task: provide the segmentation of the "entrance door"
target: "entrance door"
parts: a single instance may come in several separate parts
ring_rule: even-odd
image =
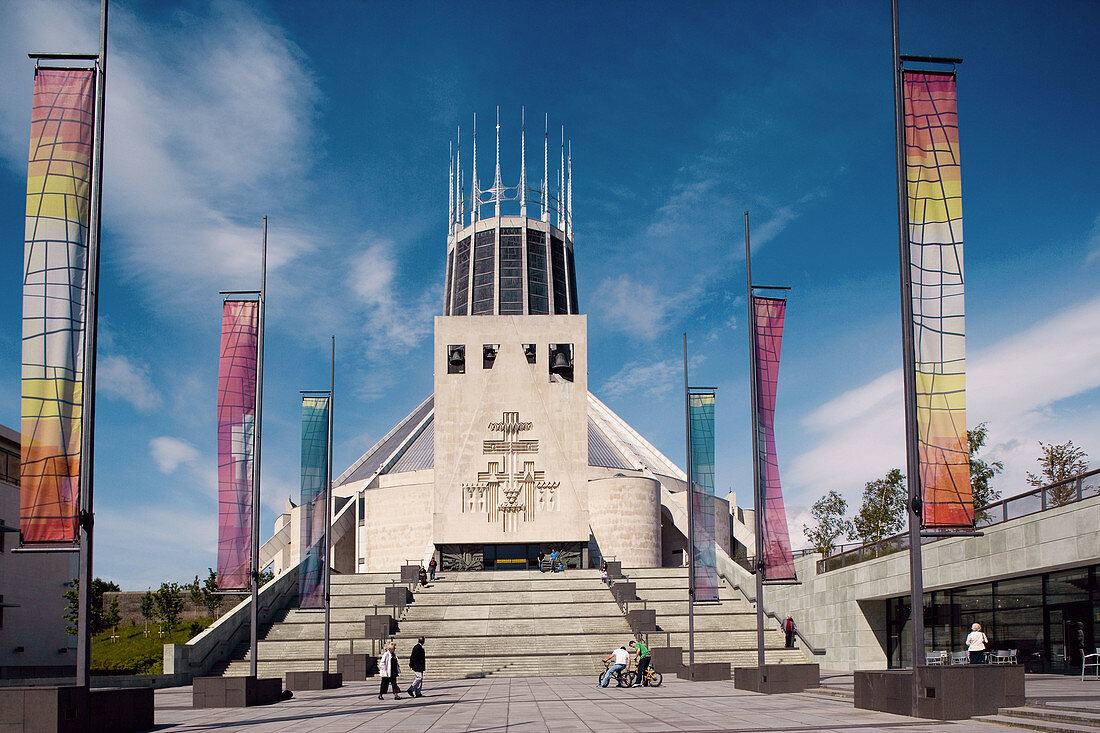
[[[527,545],[523,544],[502,544],[496,546],[496,562],[495,569],[500,570],[523,570],[527,569],[528,563],[528,558]]]
[[[1055,604],[1049,607],[1048,635],[1050,640],[1050,649],[1051,671],[1055,673],[1080,674],[1083,650],[1092,649],[1093,640],[1092,636],[1091,605],[1086,601]]]

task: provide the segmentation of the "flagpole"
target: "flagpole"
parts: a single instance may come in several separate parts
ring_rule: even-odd
[[[79,534],[78,596],[79,600],[76,671],[76,686],[88,687],[90,682],[91,650],[91,586],[93,563],[93,537],[94,431],[100,239],[102,214],[103,144],[107,48],[108,0],[101,0],[99,56],[96,62],[95,113],[93,136],[93,167],[85,296],[84,348],[81,420],[81,452]]]
[[[915,355],[911,270],[908,248],[908,197],[905,162],[904,117],[904,105],[898,0],[892,0],[894,82],[897,182],[899,260],[901,295],[904,407],[907,466],[907,483],[909,500],[907,504],[911,592],[910,622],[911,626],[914,676],[913,687],[913,711],[915,715],[920,691],[915,670],[925,663],[922,564],[920,535],[921,517],[921,492],[917,441],[918,435],[916,410]]]
[[[757,667],[762,668],[765,664],[763,595],[764,579],[763,544],[763,514],[759,452],[758,401],[756,355],[756,325],[752,279],[749,219],[749,211],[744,211],[744,220],[747,294],[749,317],[748,323],[750,360],[750,418],[753,459],[754,519],[756,616],[757,620]]]
[[[328,412],[328,430],[326,464],[327,468],[325,507],[325,528],[323,577],[324,613],[324,634],[323,671],[327,677],[329,670],[331,570],[330,566],[332,549],[330,545],[332,506],[332,477],[334,389],[335,357],[335,335],[331,339],[331,353],[330,384]]]
[[[688,554],[688,613],[689,669],[692,676],[694,672],[694,638],[695,558],[693,496],[693,482],[690,407],[686,332],[683,332],[683,343],[686,453],[687,500],[686,505],[688,517],[688,534],[686,550]]]
[[[259,621],[258,604],[260,568],[259,564],[259,543],[262,401],[265,315],[266,301],[266,268],[268,219],[264,215],[263,222],[261,267],[261,286],[259,296],[259,320],[258,327],[255,411],[253,435],[253,467],[252,498],[251,550],[250,668],[250,676],[258,677],[258,625]]]

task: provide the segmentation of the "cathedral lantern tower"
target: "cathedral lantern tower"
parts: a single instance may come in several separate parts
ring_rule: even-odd
[[[561,549],[587,566],[589,531],[587,488],[587,318],[579,313],[573,250],[571,154],[562,135],[557,170],[551,170],[548,127],[544,127],[542,181],[528,181],[525,124],[520,126],[521,167],[516,185],[505,185],[500,164],[501,126],[497,112],[495,166],[491,184],[485,187],[478,171],[477,118],[468,148],[461,139],[451,160],[443,315],[435,319],[434,360],[435,377],[433,540],[447,566],[451,558],[480,549],[493,566],[525,565],[540,550]],[[464,148],[471,150],[469,178],[462,165]]]

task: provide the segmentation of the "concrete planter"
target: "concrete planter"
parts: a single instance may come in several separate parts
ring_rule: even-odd
[[[205,677],[195,678],[193,682],[193,708],[247,707],[274,703],[283,698],[282,680],[278,678],[260,678],[248,676],[244,677]]]
[[[819,664],[767,664],[762,667],[744,667],[734,669],[734,684],[737,689],[769,694],[799,692],[820,686]]]
[[[683,647],[650,647],[651,659],[651,665],[654,670],[663,674],[676,674],[683,668]]]
[[[404,586],[394,586],[385,588],[385,605],[402,608],[412,601],[414,595]]]
[[[655,632],[657,629],[655,609],[632,609],[626,613],[626,619],[632,631],[636,634],[640,633]]]
[[[955,666],[920,666],[915,672],[920,691],[915,712],[913,708],[914,671],[910,669],[878,671],[855,671],[854,676],[854,707],[939,720],[960,720],[982,715],[995,715],[1000,708],[1025,705],[1024,686],[1024,667],[1019,665],[959,665]]]
[[[154,694],[152,688],[111,689],[93,690],[75,686],[8,688],[0,689],[0,731],[47,731],[59,733],[82,733],[86,731],[127,733],[150,730],[154,728]]]
[[[685,665],[677,672],[677,676],[682,679],[686,679],[692,681],[728,681],[731,677],[731,672],[729,663],[723,662],[698,663],[692,666]]]
[[[294,691],[335,689],[342,687],[342,676],[339,672],[334,673],[319,671],[287,671],[286,676],[286,689]]]
[[[365,681],[368,677],[378,674],[378,657],[365,654],[337,654],[337,671],[341,674],[343,679],[349,681]]]

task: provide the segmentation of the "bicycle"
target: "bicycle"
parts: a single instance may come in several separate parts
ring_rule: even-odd
[[[646,669],[643,675],[643,683],[647,683],[651,686],[660,686],[663,680],[662,674],[654,670],[651,664]],[[623,671],[624,678],[628,681],[626,686],[633,686],[637,680],[637,671],[628,669]]]
[[[617,680],[616,687],[628,687],[633,683],[634,677],[634,673],[627,670],[623,670],[616,673],[615,676]],[[598,675],[598,684],[602,685],[604,675],[611,666],[611,662],[604,661],[605,672]]]

